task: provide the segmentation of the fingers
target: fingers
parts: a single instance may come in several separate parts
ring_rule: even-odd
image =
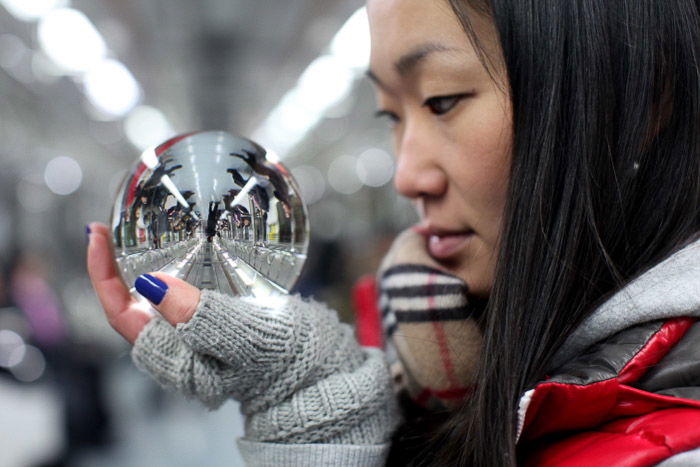
[[[136,290],[151,302],[163,317],[172,325],[188,322],[196,310],[200,300],[200,290],[184,281],[162,273],[155,272],[148,274],[144,274],[138,277],[135,283]]]
[[[106,225],[93,223],[88,226],[90,230],[87,263],[89,275],[101,304],[112,327],[132,344],[145,325],[153,317],[131,295],[127,286],[123,281],[114,262],[111,241],[111,233]],[[147,298],[171,325],[187,322],[194,313],[199,302],[200,291],[195,287],[185,282],[162,273],[151,273],[153,274],[139,276],[135,284],[137,291]]]
[[[132,297],[117,270],[112,251],[111,240],[111,234],[107,226],[97,223],[89,224],[87,263],[88,273],[99,300],[112,327],[132,344],[140,332],[151,317],[150,313],[139,307],[137,301]]]

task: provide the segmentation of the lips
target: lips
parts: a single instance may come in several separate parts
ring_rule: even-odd
[[[422,235],[426,238],[427,248],[431,256],[436,259],[441,260],[449,259],[459,254],[474,235],[474,231],[470,230],[458,231],[452,231],[431,227],[427,225],[418,225],[413,229]]]
[[[431,235],[428,240],[428,249],[431,255],[432,256],[437,259],[447,259],[453,257],[462,250],[473,234],[473,232],[468,233],[443,235]]]

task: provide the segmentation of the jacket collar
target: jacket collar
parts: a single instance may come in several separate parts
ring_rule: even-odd
[[[632,326],[651,321],[682,316],[700,317],[700,240],[696,240],[653,267],[634,280],[614,295],[589,316],[568,338],[553,359],[552,369],[557,368],[578,355],[589,346]]]

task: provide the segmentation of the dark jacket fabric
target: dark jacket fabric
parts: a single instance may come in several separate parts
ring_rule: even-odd
[[[659,465],[666,466],[700,466],[700,323],[696,322],[700,314],[700,241],[689,245],[635,280],[600,307],[569,339],[555,360],[561,364],[550,375],[522,396],[519,415],[520,431],[518,444],[523,465],[544,466],[584,466],[595,465],[635,467]]]

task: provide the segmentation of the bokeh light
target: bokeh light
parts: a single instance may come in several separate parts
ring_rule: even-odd
[[[327,175],[329,184],[333,189],[342,194],[347,195],[353,194],[362,188],[362,183],[357,176],[356,170],[357,158],[349,155],[343,155],[334,159],[329,166]]]
[[[100,62],[88,71],[83,78],[86,96],[100,116],[107,120],[122,117],[135,107],[140,97],[139,85],[131,73],[120,61],[108,59]]]
[[[69,6],[69,0],[0,0],[0,3],[16,18],[23,21],[33,21],[38,19],[52,10],[59,7],[65,7]]]
[[[124,129],[127,137],[132,144],[140,150],[144,150],[161,142],[174,135],[174,131],[164,115],[161,111],[153,107],[145,105],[142,105],[135,108],[126,118],[124,122]]]
[[[60,195],[68,195],[74,192],[80,187],[82,180],[82,169],[75,159],[65,156],[58,156],[48,162],[44,171],[44,179],[47,186],[53,193]]]
[[[35,347],[30,345],[26,345],[21,349],[15,349],[15,353],[21,354],[21,358],[19,358],[16,364],[10,367],[10,370],[14,377],[20,381],[25,382],[31,382],[40,378],[44,373],[46,366],[46,361],[41,351]]]
[[[20,361],[15,361],[16,357],[16,350],[24,347],[24,342],[20,335],[8,329],[2,329],[0,332],[0,367],[8,368],[17,364]]]
[[[386,184],[392,179],[394,170],[394,163],[390,154],[382,149],[376,148],[371,148],[361,153],[357,160],[356,171],[359,180],[364,184],[371,187],[380,187]]]

